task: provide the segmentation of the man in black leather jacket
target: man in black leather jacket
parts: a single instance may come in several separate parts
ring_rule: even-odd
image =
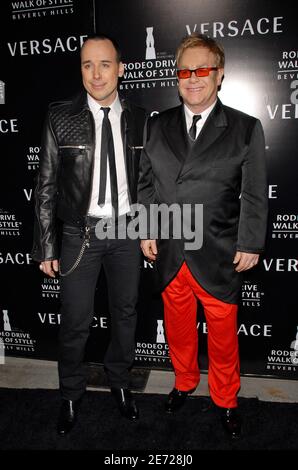
[[[118,78],[124,75],[124,67],[117,44],[110,38],[102,35],[88,38],[83,45],[81,53],[81,67],[84,91],[72,100],[51,104],[45,124],[41,146],[40,169],[36,191],[33,259],[40,263],[40,270],[53,278],[60,270],[61,278],[61,322],[59,336],[59,357],[58,362],[60,389],[62,398],[57,430],[59,434],[65,434],[71,430],[77,419],[78,407],[86,386],[86,372],[83,365],[84,350],[93,316],[94,295],[99,271],[104,268],[107,279],[111,320],[111,340],[104,359],[104,363],[112,393],[122,414],[133,421],[139,417],[138,409],[129,389],[129,372],[134,359],[136,316],[135,306],[137,298],[140,266],[140,252],[138,240],[113,237],[99,239],[94,231],[99,220],[104,230],[109,231],[113,215],[117,226],[126,226],[132,204],[136,202],[139,154],[141,148],[145,115],[144,111],[119,98],[117,91]],[[62,246],[59,248],[57,224],[59,218],[63,223]],[[104,197],[103,201],[99,199],[100,191]]]

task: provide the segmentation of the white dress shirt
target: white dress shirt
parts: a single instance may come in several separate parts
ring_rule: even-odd
[[[91,200],[89,208],[88,215],[96,217],[112,217],[112,205],[110,179],[109,163],[107,167],[106,197],[104,206],[100,207],[98,204],[99,189],[100,173],[100,162],[101,140],[102,124],[104,115],[100,105],[89,94],[87,95],[88,105],[94,117],[96,134],[95,139],[95,155],[92,187]],[[110,110],[108,115],[111,125],[114,143],[117,178],[118,196],[118,206],[119,216],[124,214],[130,211],[125,161],[123,147],[121,132],[121,126],[120,121],[122,110],[121,104],[118,95],[115,100],[110,106]]]
[[[209,115],[215,106],[217,101],[217,99],[216,98],[215,102],[201,113],[200,112],[201,118],[201,119],[197,121],[196,126],[196,138],[197,138],[203,127]],[[186,120],[186,124],[187,132],[189,132],[190,128],[192,125],[194,113],[184,104],[184,109]]]

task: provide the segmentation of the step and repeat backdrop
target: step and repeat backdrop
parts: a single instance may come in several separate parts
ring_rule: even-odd
[[[153,113],[179,104],[175,73],[175,50],[181,38],[195,31],[207,34],[222,42],[226,52],[225,76],[219,96],[224,103],[258,117],[262,122],[265,133],[269,177],[268,194],[270,208],[267,249],[258,267],[245,274],[239,316],[239,336],[242,374],[298,379],[298,303],[296,291],[298,286],[297,242],[298,238],[297,140],[298,98],[298,59],[296,23],[292,2],[272,0],[221,0],[128,0],[103,2],[98,0],[41,0],[19,1],[7,0],[0,5],[0,56],[2,65],[0,75],[0,133],[2,150],[0,184],[0,347],[5,355],[57,360],[57,335],[59,327],[59,279],[45,278],[31,258],[33,214],[33,193],[39,165],[40,137],[48,102],[68,98],[81,86],[79,49],[87,34],[103,32],[116,38],[122,48],[125,74],[120,84],[121,93]],[[162,299],[154,293],[153,265],[142,260],[135,365],[140,367],[167,369],[171,367],[164,329]],[[86,361],[101,364],[109,339],[110,322],[105,279],[103,274],[98,283],[95,299],[94,319],[86,353]],[[207,370],[206,346],[207,328],[202,309],[198,304],[198,327],[200,339],[200,363],[203,370]]]

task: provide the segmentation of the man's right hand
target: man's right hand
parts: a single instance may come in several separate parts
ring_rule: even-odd
[[[144,255],[146,257],[150,260],[153,261],[155,261],[158,253],[157,248],[156,240],[142,240],[141,243],[141,248]]]
[[[55,278],[55,273],[58,273],[59,269],[59,264],[58,260],[48,260],[40,263],[39,267],[41,271],[42,271],[47,275],[53,278]]]

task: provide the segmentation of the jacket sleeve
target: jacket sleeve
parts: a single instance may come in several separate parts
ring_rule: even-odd
[[[148,152],[150,136],[150,130],[151,118],[149,117],[146,122],[144,130],[143,147],[140,159],[138,189],[138,204],[141,205],[140,210],[142,224],[140,222],[140,239],[147,239],[156,238],[151,234],[155,232],[155,228],[150,226],[150,206],[156,202],[156,198],[154,182],[154,178],[151,161]]]
[[[32,258],[36,261],[41,261],[58,259],[57,237],[56,216],[56,206],[58,186],[58,169],[59,165],[58,154],[58,147],[52,127],[49,113],[46,119],[43,131],[41,146],[40,166],[35,193],[34,239],[33,241]]]
[[[268,195],[265,152],[265,145],[263,129],[259,120],[256,120],[248,138],[248,148],[242,168],[241,205],[238,232],[237,250],[250,253],[261,253],[264,249],[266,236],[268,209]]]

